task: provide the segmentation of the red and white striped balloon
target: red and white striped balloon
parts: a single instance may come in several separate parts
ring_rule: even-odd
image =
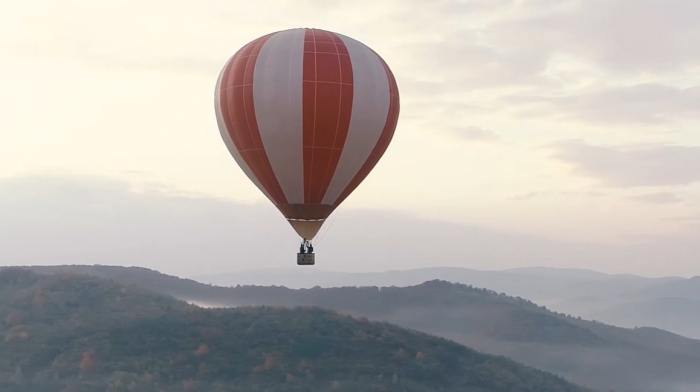
[[[215,96],[216,119],[223,139],[232,156],[251,181],[275,204],[301,237],[310,240],[315,236],[325,220],[364,179],[379,161],[392,139],[399,115],[399,94],[394,76],[382,58],[363,43],[344,35],[317,29],[289,29],[262,36],[245,45],[230,58],[219,75]]]

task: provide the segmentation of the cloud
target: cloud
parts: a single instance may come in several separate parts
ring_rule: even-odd
[[[668,217],[664,220],[680,223],[684,230],[685,230],[692,234],[693,232],[700,236],[700,214],[694,213],[690,213],[684,215]]]
[[[664,145],[622,146],[612,147],[594,146],[579,140],[561,141],[554,145],[555,151],[554,158],[572,165],[576,174],[596,179],[605,185],[615,187],[679,186],[689,184],[700,181],[700,146]]]
[[[682,203],[683,199],[674,193],[666,192],[659,192],[655,193],[650,193],[639,195],[629,197],[629,199],[640,202],[654,204],[669,204]]]
[[[700,28],[696,22],[700,17],[700,4],[685,0],[637,0],[632,11],[627,0],[592,1],[578,0],[484,0],[388,1],[379,3],[367,0],[331,3],[314,0],[291,2],[273,0],[246,4],[212,0],[205,7],[180,1],[166,3],[169,13],[163,14],[164,1],[157,1],[144,5],[136,1],[95,3],[79,0],[60,7],[46,0],[37,0],[38,4],[13,6],[14,11],[0,17],[1,47],[31,55],[73,56],[97,66],[170,70],[209,75],[217,72],[231,52],[254,38],[267,32],[292,27],[313,27],[326,28],[354,36],[391,58],[390,64],[403,80],[416,79],[443,85],[430,87],[432,92],[450,93],[457,86],[468,91],[505,87],[561,87],[561,80],[547,73],[553,59],[561,54],[587,59],[605,68],[631,70],[681,69],[700,62]],[[123,29],[126,18],[130,21],[128,32]],[[46,12],[35,12],[39,4]],[[18,34],[30,29],[32,34]]]
[[[502,97],[501,102],[509,104],[517,104],[531,106],[528,110],[537,112],[542,115],[557,115],[561,118],[581,120],[595,124],[618,125],[630,124],[639,126],[668,124],[678,120],[700,120],[700,87],[678,88],[656,84],[639,84],[628,86],[614,87],[590,92],[556,97],[517,95]]]
[[[593,62],[604,69],[619,72],[671,72],[681,70],[700,63],[700,23],[700,2],[685,0],[635,0],[632,4],[627,0],[573,0],[551,1],[540,1],[522,2],[522,17],[491,24],[484,35],[495,44],[506,44],[529,48],[546,53],[562,53],[572,55]]]
[[[473,141],[495,141],[500,139],[494,132],[475,126],[468,126],[463,128],[457,127],[453,128],[453,133],[466,140]]]
[[[543,195],[550,194],[550,192],[528,192],[509,197],[509,199],[514,200],[522,201],[526,200],[530,200],[538,197]]]
[[[535,199],[542,196],[563,196],[576,197],[597,198],[607,196],[609,195],[609,193],[598,191],[592,190],[590,191],[561,191],[557,192],[547,191],[540,191],[530,192],[519,194],[509,197],[510,200],[522,201]]]
[[[401,94],[410,97],[415,97],[414,100],[424,103],[432,102],[432,100],[424,98],[427,97],[442,94],[448,91],[447,85],[439,82],[414,78],[409,77],[402,80],[400,86]],[[419,97],[425,97],[422,99]]]
[[[55,177],[38,176],[0,179],[0,236],[3,240],[0,258],[5,265],[91,264],[138,265],[184,276],[202,275],[226,271],[295,265],[297,239],[292,230],[270,203],[245,204],[207,197],[192,197],[152,191],[134,192],[121,182],[97,178]],[[340,208],[322,232],[316,243],[318,263],[324,269],[354,271],[372,271],[446,265],[486,269],[497,269],[533,265],[592,268],[613,272],[630,272],[656,274],[687,274],[694,270],[700,253],[699,239],[666,238],[630,245],[611,245],[554,241],[518,234],[499,232],[473,226],[420,219],[403,214],[372,210],[357,210]]]
[[[667,220],[674,221],[687,222],[700,223],[700,214],[688,214],[686,215],[669,217],[665,219]]]
[[[538,52],[525,48],[494,47],[479,43],[478,35],[463,30],[446,34],[436,42],[429,42],[421,44],[407,44],[405,49],[416,72],[430,77],[452,87],[458,86],[469,91],[506,86],[517,87],[538,87],[556,86],[560,84],[555,80],[541,74],[547,67],[547,57]]]
[[[205,76],[217,75],[223,66],[227,59],[220,59],[182,55],[165,55],[161,56],[153,55],[130,55],[103,54],[96,52],[91,52],[77,51],[76,56],[95,66],[101,67],[107,69],[124,70],[135,69],[133,70],[167,71],[191,74],[199,74]]]
[[[445,85],[441,88],[431,86],[432,91],[443,90],[452,91],[455,83],[478,88],[511,84],[531,85],[546,82],[538,74],[546,68],[546,57],[526,47],[494,47],[480,41],[480,28],[463,28],[470,25],[470,20],[480,20],[496,10],[511,6],[512,1],[470,2],[465,5],[458,1],[446,0],[432,2],[388,0],[381,3],[365,1],[331,3],[312,0],[289,2],[276,0],[242,4],[213,0],[204,7],[180,1],[167,3],[168,14],[161,12],[166,2],[158,1],[144,5],[133,0],[118,3],[107,1],[98,6],[84,0],[78,0],[60,7],[45,0],[38,0],[47,12],[35,12],[37,5],[29,6],[17,5],[5,18],[0,14],[0,48],[28,56],[72,57],[93,66],[128,69],[165,70],[208,75],[218,72],[228,56],[247,42],[269,32],[294,27],[319,27],[346,34],[363,41],[386,58],[401,80],[418,79]],[[125,31],[123,25],[128,18],[129,29]],[[30,29],[32,34],[20,34]]]
[[[402,48],[408,54],[415,71],[469,91],[507,87],[561,90],[565,85],[561,75],[554,68],[562,63],[568,69],[586,67],[592,82],[602,85],[616,84],[621,76],[622,83],[643,76],[664,75],[677,78],[686,73],[692,78],[694,69],[700,66],[700,25],[700,3],[684,0],[637,0],[632,7],[627,0],[592,1],[588,0],[537,0],[527,1],[504,0],[500,1],[444,1],[435,6],[435,11],[428,13],[433,20],[443,20],[439,27],[429,22],[430,32],[423,35],[431,38],[408,43]],[[584,75],[567,82],[579,83]]]

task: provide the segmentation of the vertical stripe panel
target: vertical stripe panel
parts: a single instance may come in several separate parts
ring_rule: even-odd
[[[255,111],[260,137],[271,167],[288,203],[293,204],[304,204],[302,96],[302,66],[304,46],[304,29],[292,29],[276,33],[263,46],[256,61],[253,76],[253,94]]]
[[[360,171],[374,150],[386,125],[391,103],[390,82],[385,69],[378,56],[362,43],[351,38],[338,34],[344,43],[349,53],[352,66],[354,91],[352,105],[352,111],[347,138],[336,169],[331,180],[327,191],[322,200],[322,204],[336,204],[340,196],[347,188]]]
[[[229,152],[247,177],[252,181],[254,185],[258,187],[268,199],[272,200],[271,196],[258,180],[248,165],[238,151],[226,126],[222,112],[220,88],[222,83],[223,75],[227,72],[232,61],[230,58],[226,65],[219,75],[215,90],[215,112],[217,124],[222,138]]]
[[[380,138],[367,159],[358,172],[343,191],[334,203],[336,205],[343,202],[366,177],[376,165],[387,149],[393,137],[398,120],[400,109],[400,103],[398,87],[394,75],[381,57],[375,53],[375,55],[382,65],[389,81],[390,104],[385,123]]]
[[[266,190],[275,204],[286,204],[286,198],[274,174],[260,137],[255,112],[253,94],[253,83],[255,64],[260,51],[270,37],[275,34],[270,34],[251,42],[234,55],[230,66],[223,76],[221,86],[221,98],[222,117],[233,142],[242,158],[247,164],[257,179]]]
[[[311,29],[306,31],[304,47],[303,98],[304,136],[304,181],[305,203],[315,204],[321,203],[340,159],[348,133],[351,118],[353,97],[353,73],[350,56],[344,42],[333,33],[321,30]]]

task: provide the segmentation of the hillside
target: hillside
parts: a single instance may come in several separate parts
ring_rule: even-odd
[[[450,267],[433,267],[416,269],[365,273],[345,273],[315,269],[307,270],[297,268],[254,270],[195,277],[197,281],[225,287],[240,285],[250,285],[267,286],[282,285],[289,288],[335,287],[354,286],[403,287],[417,285],[430,280],[440,280],[471,285],[526,298],[554,310],[619,326],[648,326],[660,328],[694,338],[700,338],[700,323],[694,315],[697,311],[687,313],[687,303],[678,308],[670,307],[665,309],[666,316],[655,311],[654,306],[645,306],[644,301],[654,301],[672,297],[700,300],[700,278],[688,278],[672,277],[650,278],[627,274],[608,274],[588,270],[565,268],[533,267],[495,271]],[[617,312],[618,307],[625,309],[634,308],[634,311]]]
[[[620,304],[612,304],[607,308],[590,313],[594,318],[607,320],[617,325],[628,327],[643,325],[651,317],[655,318],[655,326],[682,334],[689,337],[700,338],[698,331],[700,324],[700,295],[694,299],[679,297],[654,297],[644,300],[627,301]]]
[[[140,268],[88,266],[66,266],[59,269],[110,276],[121,282],[133,283],[205,305],[216,306],[280,305],[284,306],[313,305],[389,322],[451,339],[489,353],[508,356],[528,365],[553,372],[577,383],[602,390],[645,392],[664,392],[697,391],[700,383],[700,341],[689,339],[652,328],[625,329],[557,314],[528,301],[469,286],[436,281],[410,287],[321,288],[293,290],[282,287],[260,287],[244,286],[229,288],[210,286]],[[60,267],[35,267],[38,272],[51,273]]]
[[[615,295],[609,295],[593,290],[586,296],[565,299],[553,306],[558,309],[575,310],[577,314],[615,325],[629,327],[643,325],[652,326],[677,333],[692,338],[700,339],[700,276],[687,279],[663,281],[659,279],[650,285],[634,289],[629,287]]]
[[[4,322],[0,327],[0,389],[4,392],[45,392],[134,391],[138,392],[225,391],[455,391],[581,392],[585,390],[548,373],[529,368],[505,358],[483,354],[453,342],[385,323],[373,322],[317,308],[280,309],[276,308],[204,309],[133,286],[93,277],[64,274],[44,276],[22,269],[2,269],[0,273],[0,316]]]
[[[470,284],[477,287],[487,287],[493,290],[527,298],[542,304],[555,303],[563,300],[582,297],[594,293],[599,296],[615,296],[627,292],[644,289],[659,284],[670,283],[684,280],[676,277],[658,278],[648,278],[631,275],[612,275],[593,271],[573,269],[537,268],[521,268],[498,271],[473,269],[454,267],[432,267],[406,270],[393,270],[381,272],[351,273],[328,271],[320,269],[307,270],[296,268],[255,270],[194,277],[197,281],[224,287],[242,285],[274,286],[281,285],[290,288],[311,288],[317,286],[326,288],[348,286],[375,286],[382,287],[399,286],[403,287],[415,285],[431,280],[443,280],[455,283]]]
[[[685,338],[652,328],[625,329],[554,313],[527,300],[511,297],[488,290],[440,281],[430,281],[417,286],[380,288],[374,287],[289,290],[281,287],[259,287],[243,286],[230,289],[230,300],[224,301],[211,297],[212,305],[242,306],[256,304],[283,306],[312,305],[393,323],[451,339],[486,352],[507,356],[531,366],[553,372],[577,383],[601,390],[671,392],[700,387],[700,341]]]
[[[682,281],[672,282],[663,282],[637,290],[630,295],[643,298],[672,297],[676,297],[694,299],[700,299],[700,276],[695,276],[691,278]]]

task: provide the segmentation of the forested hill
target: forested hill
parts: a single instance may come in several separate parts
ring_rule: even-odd
[[[292,290],[281,287],[242,286],[229,289],[228,300],[221,300],[219,291],[209,299],[211,305],[245,306],[250,305],[299,306],[317,306],[388,322],[451,339],[476,349],[493,354],[504,355],[527,365],[555,373],[573,382],[597,389],[624,392],[684,392],[700,390],[700,341],[652,328],[620,328],[550,311],[525,299],[509,296],[486,289],[440,281],[430,281],[419,285],[407,287],[354,287],[302,289]]]
[[[61,274],[44,276],[22,269],[2,269],[0,273],[0,329],[0,392],[59,392],[128,391],[144,392],[305,391],[372,391],[579,392],[584,390],[556,376],[521,365],[506,358],[482,354],[459,344],[385,323],[373,322],[316,308],[283,309],[270,307],[229,309],[204,309],[133,286],[94,277]]]
[[[238,306],[260,305],[279,306],[317,306],[371,319],[385,321],[450,339],[488,353],[507,356],[527,365],[555,373],[573,382],[596,389],[620,392],[684,392],[700,390],[700,342],[653,328],[620,328],[552,312],[525,299],[500,294],[487,289],[439,281],[433,281],[410,287],[354,287],[299,289],[294,290],[283,287],[242,286],[230,288],[211,286],[146,269],[105,266],[31,267],[44,274],[67,271],[112,278],[121,283],[130,283],[207,305]]]

